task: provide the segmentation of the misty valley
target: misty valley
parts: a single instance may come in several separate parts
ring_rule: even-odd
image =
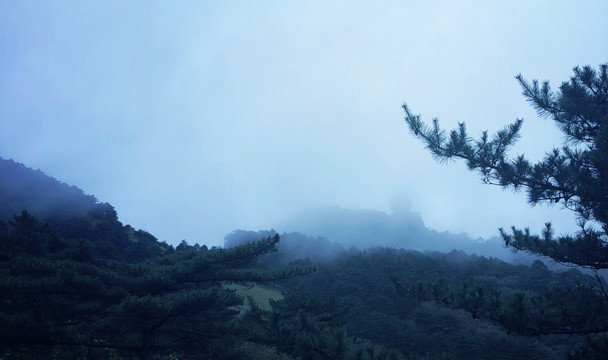
[[[549,260],[506,250],[499,240],[475,241],[464,235],[437,232],[426,228],[419,215],[403,208],[393,214],[335,208],[313,210],[302,214],[289,225],[301,231],[278,234],[273,230],[254,231],[236,230],[226,236],[223,248],[182,241],[177,247],[158,240],[152,234],[121,223],[113,206],[42,173],[12,160],[0,159],[0,291],[0,359],[453,359],[531,359],[602,358],[594,349],[603,334],[592,330],[604,328],[608,320],[596,293],[596,281],[578,269],[559,266]],[[584,328],[564,326],[563,321],[580,322]]]

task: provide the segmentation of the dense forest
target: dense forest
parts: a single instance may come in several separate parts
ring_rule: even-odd
[[[598,72],[588,66],[574,69],[574,76],[554,93],[548,83],[528,82],[517,76],[524,95],[543,116],[552,117],[566,136],[564,147],[551,151],[535,165],[522,155],[512,158],[506,152],[518,138],[523,120],[518,120],[491,137],[485,131],[478,141],[468,136],[464,122],[447,135],[435,119],[429,127],[405,105],[406,121],[415,137],[420,137],[438,160],[462,159],[482,176],[482,182],[516,190],[526,189],[530,204],[560,204],[575,213],[580,230],[573,234],[556,235],[550,222],[538,236],[527,229],[499,230],[506,247],[541,256],[528,265],[508,263],[500,259],[456,250],[429,253],[396,246],[388,247],[384,236],[404,232],[388,244],[419,245],[421,241],[439,243],[454,236],[429,232],[420,220],[406,221],[371,212],[325,214],[316,226],[337,235],[332,239],[295,232],[279,234],[272,230],[256,231],[236,230],[227,235],[221,248],[183,242],[175,247],[159,241],[149,233],[121,223],[113,206],[14,161],[0,159],[0,358],[8,359],[412,359],[605,359],[608,352],[608,294],[604,277],[608,264],[608,179],[608,65],[601,65]],[[385,247],[347,248],[334,240],[359,233]],[[544,261],[552,261],[571,268],[567,271],[553,272]]]
[[[363,250],[305,234],[238,230],[227,235],[222,249],[184,242],[175,247],[159,241],[151,234],[121,223],[114,208],[79,190],[11,160],[1,160],[0,195],[2,202],[0,229],[0,292],[0,354],[5,359],[101,358],[260,359],[426,359],[563,358],[587,351],[589,340],[585,335],[519,335],[515,324],[512,332],[488,316],[474,315],[468,303],[442,299],[450,289],[467,297],[475,291],[501,291],[513,301],[522,293],[539,295],[552,290],[593,285],[592,279],[577,270],[553,272],[539,259],[530,265],[512,265],[496,258],[467,254],[461,251],[429,252],[380,247]],[[516,306],[505,311],[507,317],[518,318]]]

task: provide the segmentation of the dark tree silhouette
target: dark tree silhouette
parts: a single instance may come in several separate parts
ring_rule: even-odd
[[[127,235],[133,228],[119,226],[119,222],[111,215],[113,231],[100,233],[94,244],[82,239],[64,238],[25,211],[7,224],[0,221],[0,354],[21,353],[43,358],[69,353],[91,357],[91,351],[95,351],[97,357],[136,356],[141,359],[179,354],[186,358],[207,353],[212,345],[233,333],[233,321],[239,312],[235,307],[243,301],[233,290],[223,286],[227,283],[245,284],[278,280],[308,273],[313,269],[296,268],[272,271],[259,269],[257,263],[260,256],[276,249],[280,236],[269,237],[229,249],[214,249],[198,248],[182,244],[180,250],[168,251],[160,255],[151,255],[142,260],[126,262],[106,257],[106,246],[98,245],[112,241],[118,253],[131,245]]]
[[[456,158],[465,159],[469,169],[480,171],[483,182],[517,190],[522,189],[527,190],[529,204],[548,203],[558,203],[575,212],[581,230],[574,234],[556,236],[550,222],[546,223],[542,235],[534,235],[527,229],[512,228],[510,232],[500,229],[501,234],[507,246],[550,257],[558,262],[597,270],[608,268],[608,248],[607,244],[608,218],[608,64],[603,64],[597,71],[589,66],[574,68],[574,74],[569,81],[563,82],[558,91],[554,92],[546,81],[541,84],[536,80],[529,83],[520,75],[515,76],[523,90],[523,94],[541,116],[552,118],[564,135],[565,140],[562,148],[555,148],[548,152],[543,160],[533,164],[523,156],[509,157],[507,151],[518,139],[523,120],[518,119],[491,137],[484,131],[479,139],[475,140],[469,137],[464,122],[448,133],[440,128],[438,119],[434,118],[432,127],[427,125],[404,104],[405,119],[413,135],[423,140],[436,159],[443,162]]]
[[[506,329],[529,335],[552,334],[605,334],[608,330],[608,294],[599,271],[608,268],[608,66],[604,63],[597,71],[589,66],[575,67],[573,76],[559,87],[559,91],[553,91],[547,81],[541,84],[536,80],[528,82],[520,75],[516,76],[526,99],[536,109],[539,116],[552,118],[564,135],[564,142],[561,148],[553,148],[540,162],[532,163],[522,155],[510,157],[508,151],[517,141],[523,122],[520,118],[490,137],[485,130],[477,141],[469,136],[464,123],[459,123],[458,128],[449,132],[442,130],[436,117],[431,126],[427,125],[404,104],[405,120],[414,136],[420,138],[438,161],[445,162],[454,159],[464,159],[469,169],[479,172],[484,183],[527,192],[529,203],[533,205],[541,203],[558,204],[574,212],[580,229],[573,234],[555,235],[551,223],[547,222],[542,234],[532,234],[528,228],[522,229],[512,227],[510,231],[498,229],[506,245],[516,251],[521,250],[548,257],[562,264],[589,269],[595,274],[596,284],[551,288],[543,292],[522,292],[506,295],[495,289],[481,286],[458,287],[453,284],[431,284],[426,286],[430,296],[451,306],[466,309],[475,317],[485,317],[500,322]],[[587,350],[605,354],[608,349],[608,339],[602,335],[601,341],[593,343]]]

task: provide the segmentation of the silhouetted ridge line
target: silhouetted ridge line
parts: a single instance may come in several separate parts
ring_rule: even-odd
[[[5,220],[9,219],[25,210],[41,220],[49,220],[57,218],[63,218],[82,217],[99,202],[94,196],[85,194],[80,188],[63,183],[39,170],[34,170],[12,160],[0,159],[0,219]]]
[[[0,225],[25,223],[34,224],[55,237],[70,239],[79,243],[78,247],[91,256],[129,262],[139,261],[164,254],[172,249],[166,242],[160,242],[151,234],[143,230],[137,230],[129,225],[123,225],[118,219],[118,214],[111,204],[98,202],[95,196],[85,194],[80,188],[63,183],[39,170],[34,170],[14,161],[0,158]]]

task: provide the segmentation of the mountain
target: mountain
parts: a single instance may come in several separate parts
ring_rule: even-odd
[[[29,218],[46,225],[60,236],[68,238],[77,238],[87,248],[99,257],[131,262],[166,253],[171,248],[166,243],[162,243],[146,231],[136,230],[129,225],[122,224],[118,219],[117,213],[111,204],[99,202],[95,196],[85,194],[80,188],[64,183],[38,170],[34,170],[14,161],[0,158],[0,223],[6,223],[15,220]]]
[[[0,359],[76,359],[139,359],[146,360],[163,358],[198,359],[218,359],[218,348],[222,353],[233,352],[246,340],[235,342],[240,331],[235,329],[238,312],[235,307],[243,304],[243,300],[226,283],[245,284],[276,281],[306,274],[314,270],[301,268],[282,271],[265,271],[258,266],[258,258],[275,248],[278,236],[228,250],[186,245],[185,241],[175,248],[159,241],[149,233],[121,223],[113,206],[84,193],[79,189],[11,160],[0,159],[0,301]],[[226,359],[245,358],[232,354],[222,357]]]
[[[93,195],[87,195],[80,189],[75,186],[71,186],[43,173],[42,171],[29,168],[22,164],[11,160],[0,158],[0,220],[7,220],[25,210],[39,219],[44,220],[60,217],[82,217],[88,211],[95,207],[99,203]]]
[[[506,333],[492,321],[497,313],[516,319],[539,315],[534,308],[550,291],[560,291],[559,286],[586,286],[591,280],[576,270],[554,274],[539,260],[528,266],[508,264],[498,259],[466,254],[456,250],[446,253],[393,249],[421,247],[444,251],[449,248],[473,249],[485,246],[465,236],[427,230],[419,214],[403,210],[388,214],[370,210],[326,209],[311,211],[293,222],[312,234],[327,233],[326,237],[285,231],[280,238],[274,230],[253,232],[238,230],[226,236],[224,249],[183,243],[174,248],[158,241],[154,236],[121,223],[114,208],[74,187],[13,161],[0,158],[0,270],[0,358],[79,358],[148,359],[169,358],[192,359],[426,359],[565,358],[561,355],[582,342],[576,335],[568,340],[541,338],[534,340]],[[569,303],[567,316],[547,317],[543,314],[561,314],[563,307],[543,309],[541,326],[575,316],[593,321],[597,312],[584,301],[565,300]],[[510,321],[507,325],[529,330],[526,324]],[[268,301],[268,294],[280,294],[281,301]],[[255,299],[264,299],[270,307],[257,304]],[[521,308],[530,313],[521,317]]]
[[[315,237],[323,237],[331,242],[335,242],[346,248],[353,246],[362,249],[378,247],[385,247],[409,249],[419,251],[428,251],[449,252],[453,250],[460,250],[470,254],[475,254],[488,257],[497,257],[503,260],[514,263],[532,263],[536,258],[523,253],[514,254],[504,247],[503,241],[497,237],[489,239],[472,239],[466,234],[454,234],[447,232],[440,232],[426,227],[421,215],[406,208],[399,208],[388,214],[380,211],[370,210],[357,210],[338,207],[327,207],[310,209],[297,213],[275,227],[287,232],[298,232]]]

